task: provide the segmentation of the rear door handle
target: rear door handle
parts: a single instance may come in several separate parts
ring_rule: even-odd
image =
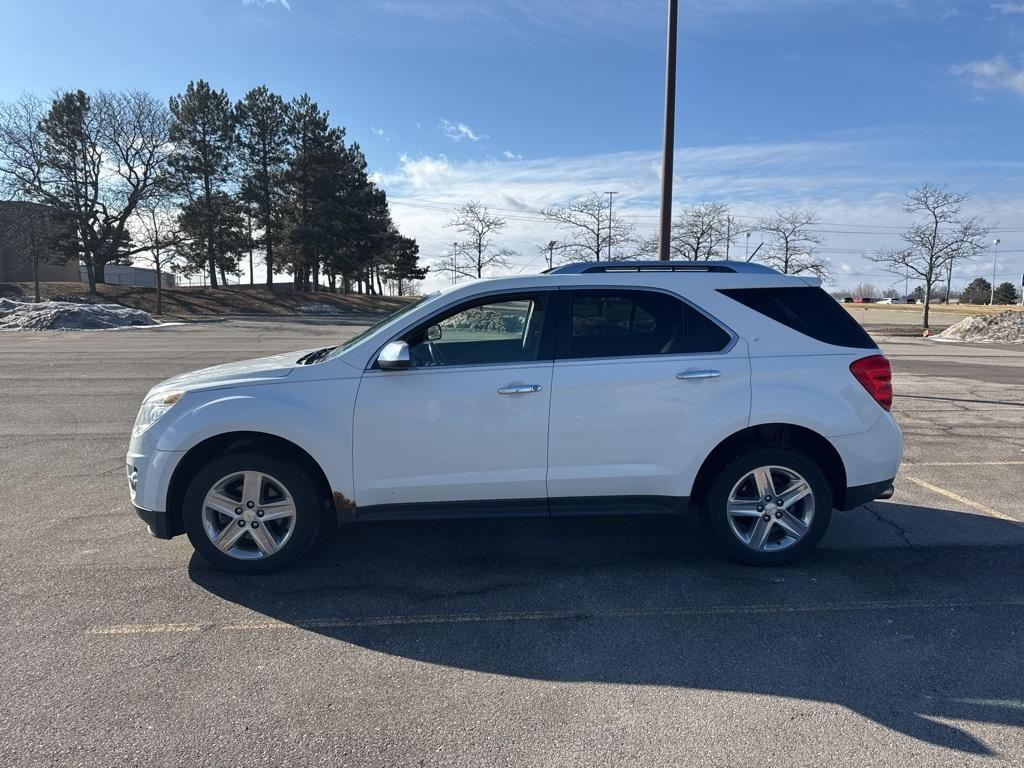
[[[540,391],[543,387],[533,384],[535,385],[515,385],[503,387],[498,390],[498,394],[506,395],[535,393]]]
[[[682,372],[676,374],[676,378],[682,380],[720,378],[721,372],[717,370],[690,370]]]

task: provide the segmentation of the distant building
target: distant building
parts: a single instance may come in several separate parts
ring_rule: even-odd
[[[0,201],[0,282],[31,282],[33,278],[32,264],[29,257],[30,247],[30,234],[27,230],[29,220],[32,214],[49,211],[46,207],[35,203],[15,201]],[[63,264],[49,264],[45,255],[38,265],[39,280],[47,282],[56,281],[69,281],[76,282],[80,280],[79,268],[77,262],[73,261]]]
[[[104,271],[105,284],[156,288],[156,273],[154,269],[106,264]],[[161,271],[161,286],[165,288],[174,288],[176,284],[175,274]],[[80,267],[80,278],[83,282],[88,280],[86,269],[84,265]]]

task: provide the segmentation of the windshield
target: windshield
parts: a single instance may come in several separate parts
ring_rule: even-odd
[[[334,349],[325,359],[332,359],[349,350],[371,335],[398,321],[426,301],[440,294],[436,291],[432,293],[417,299],[391,314],[387,316]]]

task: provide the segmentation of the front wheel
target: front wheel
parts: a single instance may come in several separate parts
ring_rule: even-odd
[[[247,574],[266,573],[279,569],[291,563],[308,549],[319,529],[321,511],[315,491],[315,483],[302,466],[285,458],[245,452],[217,457],[201,468],[189,485],[184,498],[183,516],[187,534],[195,549],[213,566],[224,571]]]
[[[726,553],[747,564],[767,566],[789,563],[807,554],[816,547],[829,525],[833,502],[830,484],[818,465],[802,453],[786,446],[753,449],[730,460],[710,485],[703,504],[707,522],[717,543]]]

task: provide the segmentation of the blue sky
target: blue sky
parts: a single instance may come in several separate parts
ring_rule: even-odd
[[[8,0],[0,6],[0,100],[62,88],[144,88],[162,97],[179,92],[190,79],[204,77],[236,98],[261,82],[288,97],[307,91],[363,146],[377,179],[390,192],[399,225],[417,238],[427,259],[441,253],[453,234],[443,228],[455,204],[472,197],[508,214],[507,244],[517,250],[515,271],[541,268],[535,245],[558,236],[535,215],[538,208],[592,191],[617,190],[619,209],[645,233],[655,227],[662,103],[665,8],[663,0],[273,0],[93,0]],[[749,221],[783,205],[800,204],[818,209],[825,249],[841,286],[863,280],[885,286],[895,281],[864,260],[862,253],[897,244],[896,235],[907,220],[900,208],[903,193],[923,180],[935,181],[972,195],[972,209],[1000,227],[1000,279],[1019,280],[1024,267],[1024,0],[682,0],[676,201],[724,200]],[[963,268],[962,279],[992,271],[989,257]]]

